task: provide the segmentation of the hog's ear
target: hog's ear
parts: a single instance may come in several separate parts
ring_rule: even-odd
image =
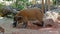
[[[16,20],[20,20],[24,18],[22,16],[18,16],[17,15]]]

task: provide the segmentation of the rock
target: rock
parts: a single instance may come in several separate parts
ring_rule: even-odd
[[[57,27],[58,24],[57,23],[52,20],[54,19],[45,19],[44,22],[44,27]]]

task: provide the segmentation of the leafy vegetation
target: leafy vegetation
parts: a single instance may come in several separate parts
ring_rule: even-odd
[[[4,4],[3,6],[0,2],[0,8],[4,6]]]
[[[21,10],[25,8],[27,6],[31,5],[30,1],[29,3],[28,0],[16,0],[16,1],[13,5],[12,3],[13,7],[15,7]]]
[[[56,5],[56,0],[51,0],[53,1],[53,5]]]

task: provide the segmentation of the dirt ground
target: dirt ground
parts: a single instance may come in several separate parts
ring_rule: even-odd
[[[38,30],[26,29],[20,29],[12,28],[13,19],[7,18],[2,18],[4,19],[0,19],[0,26],[1,26],[5,29],[5,33],[3,34],[60,34],[60,23],[59,26],[58,28],[42,28]]]

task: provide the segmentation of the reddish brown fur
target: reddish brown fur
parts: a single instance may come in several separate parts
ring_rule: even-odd
[[[42,11],[38,8],[29,8],[31,9],[26,9],[22,10],[18,13],[17,13],[15,17],[22,16],[23,18],[23,19],[18,21],[18,23],[21,23],[23,21],[28,22],[28,20],[39,20],[40,22],[41,23],[43,19],[43,15]]]

